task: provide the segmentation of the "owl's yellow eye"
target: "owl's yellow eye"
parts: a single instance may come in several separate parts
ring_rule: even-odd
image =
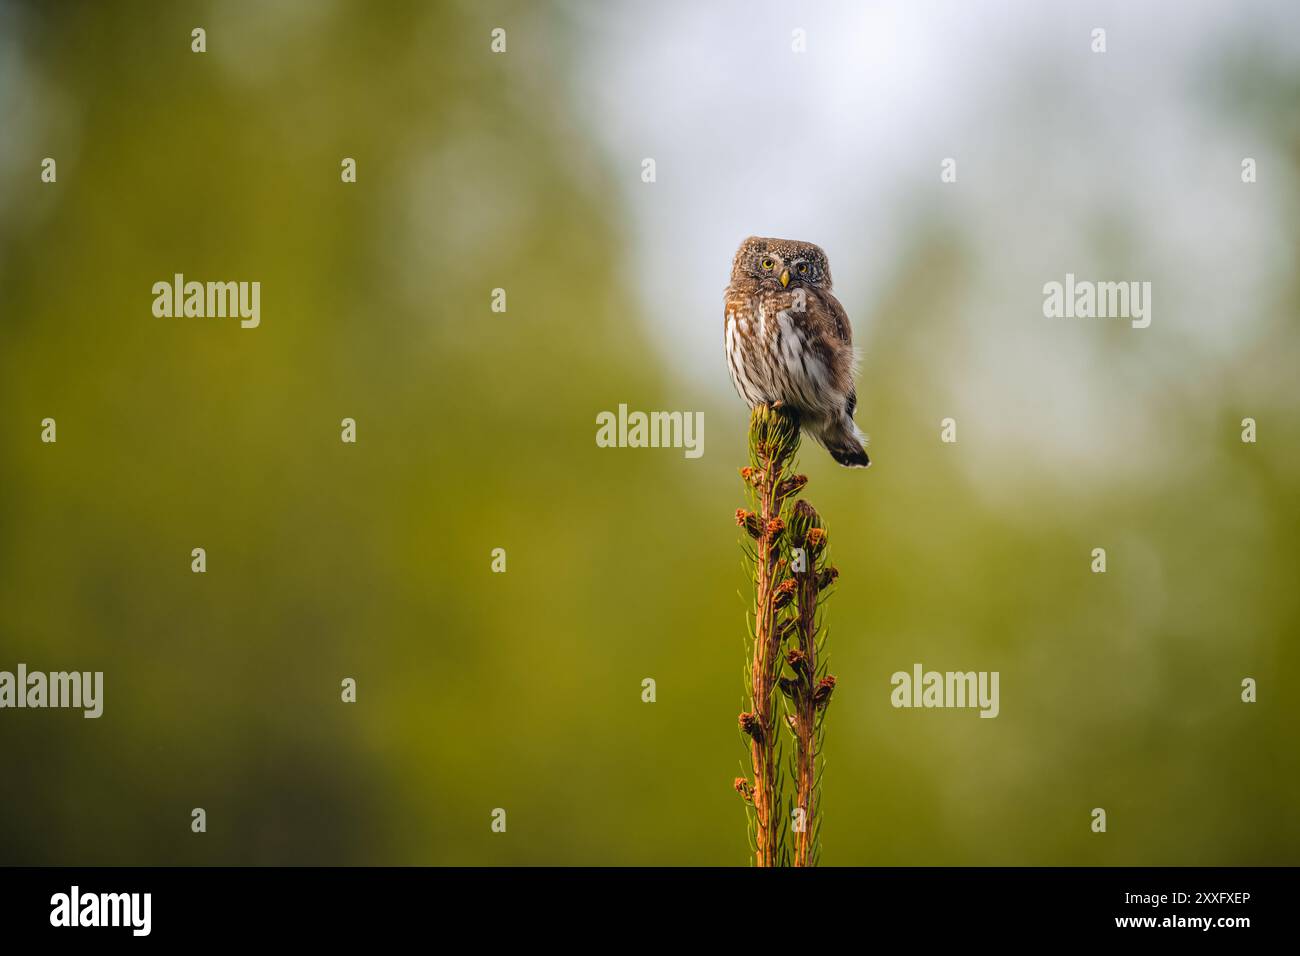
[[[773,268],[774,264],[773,260],[770,258],[763,258],[761,261],[761,265],[763,269],[769,271]]]
[[[808,270],[808,267],[806,263],[801,263],[797,266],[797,270],[799,274],[806,274]]]

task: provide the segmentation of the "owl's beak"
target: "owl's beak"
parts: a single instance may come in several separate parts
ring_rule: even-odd
[[[782,272],[780,276],[780,281],[783,288],[788,287],[789,277],[789,273],[788,269]]]

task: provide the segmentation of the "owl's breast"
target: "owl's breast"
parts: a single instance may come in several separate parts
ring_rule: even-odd
[[[824,357],[819,350],[806,314],[795,308],[789,296],[727,297],[725,335],[729,368],[737,391],[752,406],[780,401],[813,417],[822,417],[840,401],[832,394],[830,373]]]
[[[824,416],[839,403],[833,392],[831,374],[805,313],[789,309],[780,309],[768,321],[772,327],[766,356],[782,401],[812,416]]]

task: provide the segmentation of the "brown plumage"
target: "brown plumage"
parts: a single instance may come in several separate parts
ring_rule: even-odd
[[[742,243],[734,259],[730,283],[725,292],[725,342],[729,368],[737,391],[751,408],[760,404],[781,404],[797,410],[804,430],[826,448],[839,464],[852,467],[869,466],[864,437],[852,419],[857,404],[854,385],[855,359],[848,315],[832,293],[829,266],[823,249],[810,243],[752,236]]]

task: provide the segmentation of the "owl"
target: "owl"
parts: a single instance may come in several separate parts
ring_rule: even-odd
[[[738,392],[751,408],[761,404],[790,407],[798,413],[804,431],[825,447],[839,464],[850,467],[866,467],[871,463],[865,449],[865,438],[852,420],[857,401],[853,379],[856,365],[847,313],[831,291],[832,282],[826,255],[820,247],[804,242],[774,238],[749,237],[741,245],[734,258],[730,282],[725,293],[725,346],[731,377]]]

